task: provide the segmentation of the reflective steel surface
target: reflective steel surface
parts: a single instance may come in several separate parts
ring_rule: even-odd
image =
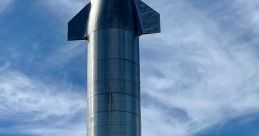
[[[88,136],[141,136],[141,121],[140,98],[140,79],[139,56],[139,36],[143,34],[157,33],[160,32],[160,15],[155,11],[140,0],[90,0],[92,1],[70,21],[68,25],[68,40],[89,40],[88,48],[87,87],[88,94],[87,98],[88,104],[88,127],[87,132]]]
[[[139,50],[138,36],[136,36],[135,32],[127,30],[115,28],[111,28],[109,29],[102,29],[91,33],[89,37],[88,60],[88,121],[88,136],[140,136],[140,97]]]
[[[139,35],[146,34],[159,33],[160,31],[160,14],[151,8],[143,2],[139,0],[134,0],[135,2],[134,6],[135,5],[137,13],[136,12],[138,24],[138,33]]]
[[[90,32],[95,31],[101,29],[113,28],[117,28],[129,30],[134,31],[135,29],[134,13],[133,11],[132,0],[91,0],[91,8],[89,20],[88,31]]]

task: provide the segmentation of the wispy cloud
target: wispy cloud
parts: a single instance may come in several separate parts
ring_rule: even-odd
[[[78,47],[80,43],[71,44],[66,42],[65,38],[62,40],[58,39],[64,35],[61,34],[55,38],[60,40],[55,43],[55,47],[45,48],[41,48],[51,43],[50,42],[42,44],[40,39],[36,37],[46,38],[47,37],[45,33],[40,36],[34,34],[35,32],[27,28],[27,34],[16,39],[19,40],[10,40],[11,42],[1,39],[1,45],[0,72],[0,135],[23,135],[44,136],[48,135],[55,136],[81,136],[86,135],[86,109],[85,86],[77,86],[71,83],[71,79],[65,79],[66,76],[61,75],[62,77],[58,81],[54,79],[55,75],[47,74],[50,69],[54,71],[58,67],[58,72],[66,74],[68,73],[64,67],[69,63],[85,52],[85,47],[83,46]],[[30,5],[34,6],[44,8],[60,18],[60,20],[66,18],[68,21],[69,15],[73,11],[72,7],[79,5],[83,6],[83,4],[78,1],[36,1]],[[0,6],[0,13],[6,11],[16,1],[10,0],[2,0]],[[27,14],[20,14],[24,20],[34,18],[30,11],[25,11]],[[17,26],[11,27],[6,24],[7,28],[5,30],[11,33],[17,30]],[[51,26],[60,29],[66,26],[66,21],[55,26]],[[45,27],[45,25],[41,23],[40,27]],[[5,32],[1,33],[1,34],[7,37]],[[26,24],[30,25],[31,21],[26,22]],[[53,31],[47,31],[52,35]],[[79,12],[81,7],[77,8]],[[39,11],[35,11],[35,13],[40,13]],[[61,31],[65,33],[66,30]],[[44,53],[43,57],[40,56]]]
[[[161,13],[162,23],[162,34],[150,35],[141,37],[142,104],[142,113],[143,135],[154,136],[160,135],[167,136],[191,136],[212,126],[224,123],[233,118],[259,111],[259,75],[258,71],[259,67],[258,55],[258,17],[257,0],[239,0],[229,1],[225,0],[219,1],[210,0],[195,2],[192,0],[165,0],[161,1],[145,0],[146,3]],[[13,119],[20,123],[0,129],[0,133],[12,133],[14,130],[22,134],[63,136],[70,135],[81,136],[85,135],[85,98],[76,92],[83,92],[84,87],[74,87],[70,84],[58,83],[50,78],[44,79],[32,77],[17,70],[13,70],[9,67],[11,63],[3,60],[0,66],[0,115],[9,119]],[[57,15],[63,24],[56,27],[64,27],[66,22],[78,12],[87,2],[83,0],[59,0],[53,1],[51,0],[37,1],[52,14]],[[79,54],[81,54],[85,48],[76,46],[64,46],[55,50],[57,51],[49,55],[45,60],[46,67],[56,65],[61,65],[65,63],[67,59],[72,60]],[[2,5],[9,5],[7,4],[1,4],[0,9],[4,9]]]
[[[59,19],[67,19],[67,17],[71,17],[70,18],[76,15],[76,13],[80,11],[88,2],[88,0],[56,0],[55,1],[51,0],[42,0],[38,2],[46,6],[52,13],[58,15],[56,16],[62,17]]]
[[[247,26],[245,27],[252,27],[256,30],[254,32],[258,34],[259,26],[259,17],[258,13],[259,11],[258,7],[259,5],[259,1],[257,0],[247,0],[249,1],[241,0],[236,0],[235,4],[234,2],[233,5],[234,7],[238,9],[240,14],[243,15],[242,18],[243,19],[245,24],[243,24]]]
[[[15,0],[1,0],[0,9],[0,13],[1,13],[8,9],[9,7],[10,9],[10,7],[14,1]]]
[[[76,117],[81,114],[85,114],[86,103],[84,96],[80,94],[76,93],[78,88],[84,90],[84,88],[80,88],[68,86],[63,86],[63,84],[58,82],[54,83],[46,83],[38,79],[34,79],[18,71],[11,70],[13,71],[7,70],[9,71],[0,71],[0,92],[0,115],[11,122],[16,120],[16,123],[9,126],[1,127],[0,132],[2,134],[15,133],[37,135],[51,135],[60,136],[71,135],[72,133],[80,135],[85,135],[84,129],[85,123],[85,116]],[[73,125],[72,129],[67,129],[69,128]],[[0,121],[4,121],[3,117]],[[81,131],[77,130],[80,129]]]
[[[252,31],[256,26],[255,8],[252,3],[242,7],[242,1],[227,2],[229,1],[214,2],[213,5],[206,4],[211,8],[202,8],[203,1],[199,7],[189,0],[181,1],[174,1],[166,0],[157,2],[145,0],[145,2],[161,13],[162,21],[162,34],[150,35],[141,38],[142,70],[142,77],[143,115],[142,119],[143,123],[143,134],[152,136],[160,135],[169,136],[173,135],[178,136],[190,136],[216,124],[221,124],[233,118],[252,112],[258,111],[258,99],[259,95],[258,91],[259,87],[257,84],[259,77],[257,70],[259,66],[254,44],[257,42],[254,37],[258,33]],[[71,6],[74,1],[53,3],[48,1],[49,9],[60,15],[65,14],[72,16],[83,6],[81,1],[77,1],[77,6]],[[55,6],[62,7],[68,7],[69,13],[65,11],[57,11]]]
[[[240,6],[237,10],[235,1],[231,2],[223,1],[213,3],[210,7],[212,9],[198,8],[189,1],[166,1],[154,3],[162,16],[162,34],[156,36],[144,37],[141,45],[142,49],[142,90],[143,96],[149,96],[144,101],[143,110],[144,134],[172,136],[189,136],[203,130],[216,124],[221,124],[233,118],[254,112],[259,112],[258,100],[259,96],[259,74],[257,71],[259,68],[257,48],[253,43],[258,43],[253,35],[245,35],[251,33],[255,26],[251,24],[252,20],[246,22],[237,20],[244,17],[250,12],[249,16],[254,13],[253,11],[245,12],[241,12],[244,7]],[[180,110],[183,116],[174,116],[174,113]],[[238,15],[239,18],[233,18],[233,15]],[[154,100],[160,104],[153,104]],[[169,110],[170,114],[163,113]],[[230,9],[233,14],[228,14]],[[155,128],[150,130],[150,127]]]

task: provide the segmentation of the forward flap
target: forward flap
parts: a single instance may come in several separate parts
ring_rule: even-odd
[[[136,5],[138,17],[139,26],[138,27],[139,31],[139,35],[145,34],[160,33],[161,30],[160,25],[160,14],[151,8],[146,4],[143,2],[139,0],[136,0]]]
[[[83,40],[87,39],[87,35],[88,31],[87,28],[88,24],[88,20],[90,12],[91,7],[91,3],[88,3],[74,18],[69,21],[68,26],[68,41],[79,40]]]

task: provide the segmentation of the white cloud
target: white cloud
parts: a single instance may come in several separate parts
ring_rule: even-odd
[[[87,55],[85,55],[86,51],[86,44],[88,44],[84,41],[79,41],[75,42],[69,42],[69,44],[65,45],[61,48],[58,51],[58,53],[56,52],[49,57],[48,57],[46,61],[50,64],[54,65],[58,65],[66,63],[68,61],[70,61],[74,59],[80,55],[84,57]],[[67,57],[64,57],[65,56]]]
[[[84,90],[84,88],[80,88],[57,85],[63,83],[45,83],[39,79],[34,79],[18,71],[11,70],[5,71],[1,71],[0,76],[0,115],[6,119],[12,120],[16,120],[16,124],[0,130],[1,133],[19,133],[23,134],[44,135],[51,135],[60,136],[58,135],[68,136],[73,133],[73,134],[84,135],[85,117],[77,117],[78,114],[85,114],[86,102],[84,96],[78,93],[79,89]],[[73,118],[82,118],[82,120],[73,123]],[[73,124],[73,129],[68,129]],[[43,124],[37,124],[41,121]],[[48,124],[44,125],[44,122]],[[18,124],[22,123],[22,125]]]
[[[88,2],[89,1],[83,0],[54,0],[56,1],[50,0],[41,0],[38,2],[45,6],[54,14],[58,16],[63,20],[66,19],[71,18],[77,14]]]
[[[245,23],[246,27],[250,27],[252,26],[255,30],[254,32],[258,34],[259,28],[259,16],[258,14],[259,10],[258,8],[259,4],[259,0],[236,0],[236,1],[237,2],[233,3],[233,5],[238,11],[239,9],[239,13],[242,14],[242,18]]]
[[[1,13],[8,9],[9,7],[10,9],[10,7],[14,1],[15,0],[1,0],[0,9],[0,13]]]
[[[257,51],[259,49],[250,41],[239,36],[249,32],[255,27],[250,23],[244,28],[246,22],[241,22],[232,20],[235,26],[228,26],[228,24],[222,24],[222,18],[215,17],[206,13],[208,12],[194,7],[187,1],[173,1],[165,0],[162,2],[154,2],[154,6],[160,11],[162,19],[162,33],[158,35],[143,37],[141,42],[142,64],[142,92],[144,97],[146,95],[151,96],[150,103],[143,105],[143,133],[153,136],[159,135],[168,136],[190,136],[196,133],[214,125],[223,123],[233,118],[254,112],[259,112],[259,84],[259,75],[258,71],[259,67]],[[220,10],[212,11],[215,14],[226,12],[231,5],[224,5],[224,1],[221,1]],[[185,120],[181,120],[182,116],[174,116],[173,114],[175,108],[183,110]],[[163,112],[171,109],[171,113],[164,115]],[[231,15],[227,15],[224,19],[232,19]],[[241,18],[247,14],[237,13]],[[151,102],[156,101],[160,103],[160,106]],[[240,10],[233,10],[239,13]],[[235,5],[234,0],[231,4]],[[236,28],[241,31],[235,31]],[[234,29],[226,29],[229,27]]]
[[[143,135],[154,136],[160,135],[167,136],[190,136],[196,133],[214,125],[223,123],[233,118],[259,111],[259,84],[258,61],[257,48],[253,45],[258,43],[257,38],[243,39],[242,35],[251,33],[256,37],[258,36],[258,20],[256,4],[257,0],[244,1],[238,0],[230,2],[221,1],[216,7],[211,7],[214,11],[201,10],[194,7],[186,0],[182,1],[176,0],[166,0],[160,1],[146,0],[145,2],[161,13],[162,21],[162,33],[158,34],[141,37],[142,73],[142,88],[143,100],[142,113]],[[31,121],[44,120],[48,120],[53,116],[59,117],[72,118],[79,112],[85,109],[83,98],[69,91],[62,92],[56,90],[67,90],[62,87],[53,85],[49,85],[38,79],[33,79],[22,73],[17,71],[10,71],[6,73],[6,67],[3,67],[0,76],[0,101],[0,115],[9,116],[14,116],[20,113],[25,113],[32,116]],[[81,136],[85,135],[84,120],[75,124],[71,123],[67,120],[62,121],[60,120],[53,125],[47,126],[35,126],[28,125],[9,128],[12,131],[17,129],[29,134],[40,135],[71,135]],[[54,14],[61,16],[62,20],[67,19],[75,15],[86,3],[82,0],[58,0],[56,1],[48,0],[39,2],[44,5]],[[81,52],[73,47],[69,47],[59,52],[66,54],[71,49]],[[235,18],[230,14],[221,15],[227,11],[235,14]],[[59,60],[63,57],[58,55],[53,58]],[[226,21],[232,22],[226,25]],[[69,128],[74,125],[76,128]]]
[[[1,63],[0,68],[0,72],[5,70],[9,68],[8,67],[12,64],[9,62],[1,61],[1,58],[0,60],[0,65]]]
[[[81,122],[82,123],[74,123],[76,124],[71,123],[65,126],[61,127],[54,126],[47,124],[49,125],[40,125],[34,124],[30,125],[24,124],[26,125],[21,125],[18,127],[4,128],[0,128],[0,132],[6,132],[6,134],[13,134],[11,133],[27,135],[40,136],[72,136],[70,135],[77,136],[85,136],[86,134],[85,123]]]
[[[251,4],[245,6],[240,6],[248,1],[235,0],[231,3],[223,1],[214,6],[215,11],[203,11],[192,6],[187,0],[183,1],[171,0],[156,1],[146,0],[145,2],[161,13],[162,34],[143,36],[141,41],[142,65],[142,89],[143,97],[149,96],[149,98],[144,100],[142,108],[143,135],[155,136],[159,135],[168,136],[190,136],[211,126],[223,123],[231,119],[251,112],[258,111],[259,95],[258,91],[259,85],[255,84],[259,81],[259,76],[257,70],[259,67],[258,58],[256,54],[256,48],[251,44],[258,41],[242,41],[241,36],[256,27],[257,18],[255,6],[251,3],[255,3],[256,0],[247,2]],[[63,12],[72,16],[82,7],[81,2],[78,6],[71,6],[71,0],[65,3],[59,2],[56,4],[49,2],[50,6],[64,5],[70,10]],[[221,14],[232,12],[240,18],[234,17],[230,14],[221,15]],[[233,26],[228,26],[225,21],[233,21]],[[259,31],[254,30],[255,34]],[[156,100],[159,104],[153,102]]]

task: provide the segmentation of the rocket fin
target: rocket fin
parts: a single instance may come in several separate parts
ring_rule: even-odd
[[[136,5],[137,13],[138,27],[139,35],[146,34],[159,33],[161,31],[160,24],[160,14],[146,4],[140,0],[136,0]]]
[[[68,26],[68,41],[79,40],[83,40],[87,39],[87,35],[88,31],[87,29],[88,21],[89,16],[91,7],[91,3],[88,3],[76,16],[69,21]]]

